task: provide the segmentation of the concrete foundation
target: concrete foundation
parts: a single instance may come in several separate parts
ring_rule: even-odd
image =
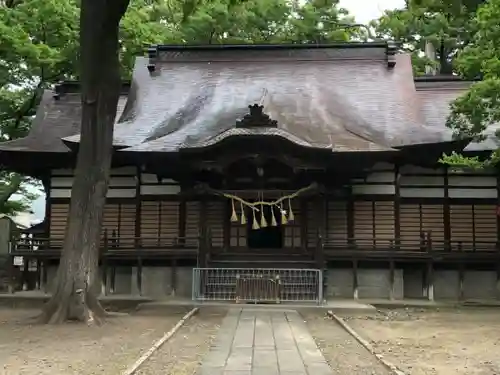
[[[434,270],[432,289],[430,294],[425,286],[424,272],[419,269],[395,269],[392,283],[390,269],[358,269],[356,282],[353,269],[341,269],[329,269],[326,278],[326,284],[325,299],[353,299],[356,295],[360,299],[388,299],[401,300],[405,299],[456,300],[463,299],[494,300],[500,299],[500,286],[498,286],[496,271],[465,271],[461,282],[459,270]],[[178,267],[174,278],[170,267],[142,267],[142,291],[141,296],[157,299],[169,297],[191,298],[192,284],[192,267]],[[137,267],[116,267],[114,289],[111,289],[111,276],[108,272],[108,295],[139,295],[139,290],[137,284]],[[47,291],[52,292],[56,271],[56,267],[49,267],[48,272],[48,282]],[[100,283],[94,287],[100,291],[102,286]],[[357,283],[357,291],[353,288]]]

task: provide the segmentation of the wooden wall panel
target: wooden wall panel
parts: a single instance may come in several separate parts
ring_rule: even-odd
[[[223,247],[224,243],[224,221],[227,219],[224,217],[225,205],[225,201],[221,200],[219,201],[211,201],[207,203],[207,224],[210,231],[211,237],[211,243],[213,247]]]
[[[412,250],[421,246],[421,232],[426,236],[429,232],[436,246],[443,246],[444,236],[444,212],[443,205],[419,204],[401,204],[400,209],[400,222],[401,227],[400,232],[401,246],[406,250]]]
[[[135,204],[106,203],[103,214],[102,236],[106,231],[108,238],[108,246],[113,247],[133,247],[135,234]]]
[[[50,234],[51,246],[61,246],[64,239],[65,230],[68,217],[69,209],[69,203],[63,203],[61,204],[51,204],[50,211]]]
[[[420,204],[400,204],[400,237],[401,247],[406,250],[407,249],[417,248],[420,246],[422,229],[421,225]]]
[[[190,246],[197,247],[198,245],[200,234],[200,227],[199,223],[200,219],[200,203],[197,201],[187,201],[186,204],[186,246]]]
[[[375,233],[374,230],[374,221],[373,202],[369,201],[359,201],[354,203],[354,233],[355,243],[362,246],[373,245],[373,241]]]
[[[364,246],[391,246],[394,242],[394,203],[391,201],[359,201],[354,203],[354,235],[357,245]]]
[[[473,205],[458,205],[454,204],[450,206],[450,226],[451,238],[452,246],[456,246],[458,242],[463,242],[470,243],[473,239],[473,232],[474,234],[473,225]]]
[[[347,217],[347,202],[343,201],[329,201],[327,204],[326,235],[326,245],[339,246],[346,245],[348,240]],[[316,240],[317,231],[314,234],[314,244]],[[314,217],[314,211],[310,214]]]
[[[171,201],[143,201],[141,204],[141,239],[142,245],[146,247],[151,246],[151,247],[172,246],[175,244],[178,237],[179,219],[179,202]]]
[[[497,207],[494,205],[474,205],[474,229],[475,239],[479,244],[478,249],[485,248],[488,246],[481,246],[481,242],[496,242],[498,234],[497,223]]]
[[[434,246],[439,247],[444,247],[445,236],[444,223],[444,205],[439,205],[421,204],[420,206],[421,212],[422,230],[425,234],[430,233]]]
[[[395,235],[394,224],[394,202],[390,201],[380,201],[378,202],[373,202],[374,217],[375,237],[375,242],[376,246],[381,246],[388,247],[394,244]]]

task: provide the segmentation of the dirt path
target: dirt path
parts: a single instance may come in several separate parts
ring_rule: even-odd
[[[182,309],[162,314],[162,316],[147,316],[135,315],[111,318],[103,327],[89,327],[79,324],[68,324],[57,326],[31,325],[26,324],[26,318],[37,314],[39,310],[0,309],[0,375],[68,375],[72,374],[85,375],[118,375],[132,363],[158,339],[165,333],[169,331],[187,311]]]
[[[376,350],[386,358],[396,365],[408,375],[493,375],[500,374],[500,359],[498,355],[500,348],[500,311],[495,308],[464,308],[455,310],[424,310],[414,309],[380,310],[375,316],[355,317],[348,318],[348,324],[358,332],[364,338],[372,341]]]
[[[160,374],[179,375],[191,375],[195,373],[216,335],[226,311],[222,309],[200,309],[199,313],[190,319],[176,334],[139,368],[137,375],[156,375]]]
[[[380,362],[341,327],[334,321],[325,317],[322,313],[311,313],[303,314],[310,332],[314,338],[317,344],[333,371],[333,374],[344,375],[348,374],[365,375],[389,375],[390,373]]]

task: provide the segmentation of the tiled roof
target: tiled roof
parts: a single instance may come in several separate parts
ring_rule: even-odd
[[[441,87],[424,90],[425,82],[418,82],[419,90],[415,89],[409,55],[388,56],[385,44],[377,43],[370,45],[363,44],[331,48],[245,48],[237,49],[157,47],[150,58],[137,58],[127,103],[122,99],[115,129],[114,145],[123,147],[122,151],[175,152],[181,149],[207,147],[234,136],[267,136],[278,137],[303,147],[325,149],[335,152],[366,151],[386,151],[398,146],[449,141],[451,136],[444,123],[449,102],[459,90],[452,93]],[[79,95],[75,93],[65,93],[56,100],[47,91],[41,104],[32,130],[26,138],[0,144],[0,149],[64,152],[68,150],[60,138],[68,142],[80,142],[78,133],[81,110]],[[277,123],[277,127],[236,128],[236,123],[249,112],[249,105],[262,104],[264,113]],[[395,66],[389,63],[390,58],[395,58]]]

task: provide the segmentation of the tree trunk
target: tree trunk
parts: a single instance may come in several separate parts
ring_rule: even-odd
[[[80,19],[80,46],[82,97],[82,109],[81,136],[71,197],[71,204],[60,263],[57,274],[55,292],[42,311],[41,321],[45,323],[60,323],[70,319],[89,323],[100,323],[105,313],[98,300],[95,285],[98,280],[98,268],[102,221],[111,167],[113,130],[121,84],[118,49],[119,45],[118,33],[120,21],[126,10],[130,0],[82,0]]]

